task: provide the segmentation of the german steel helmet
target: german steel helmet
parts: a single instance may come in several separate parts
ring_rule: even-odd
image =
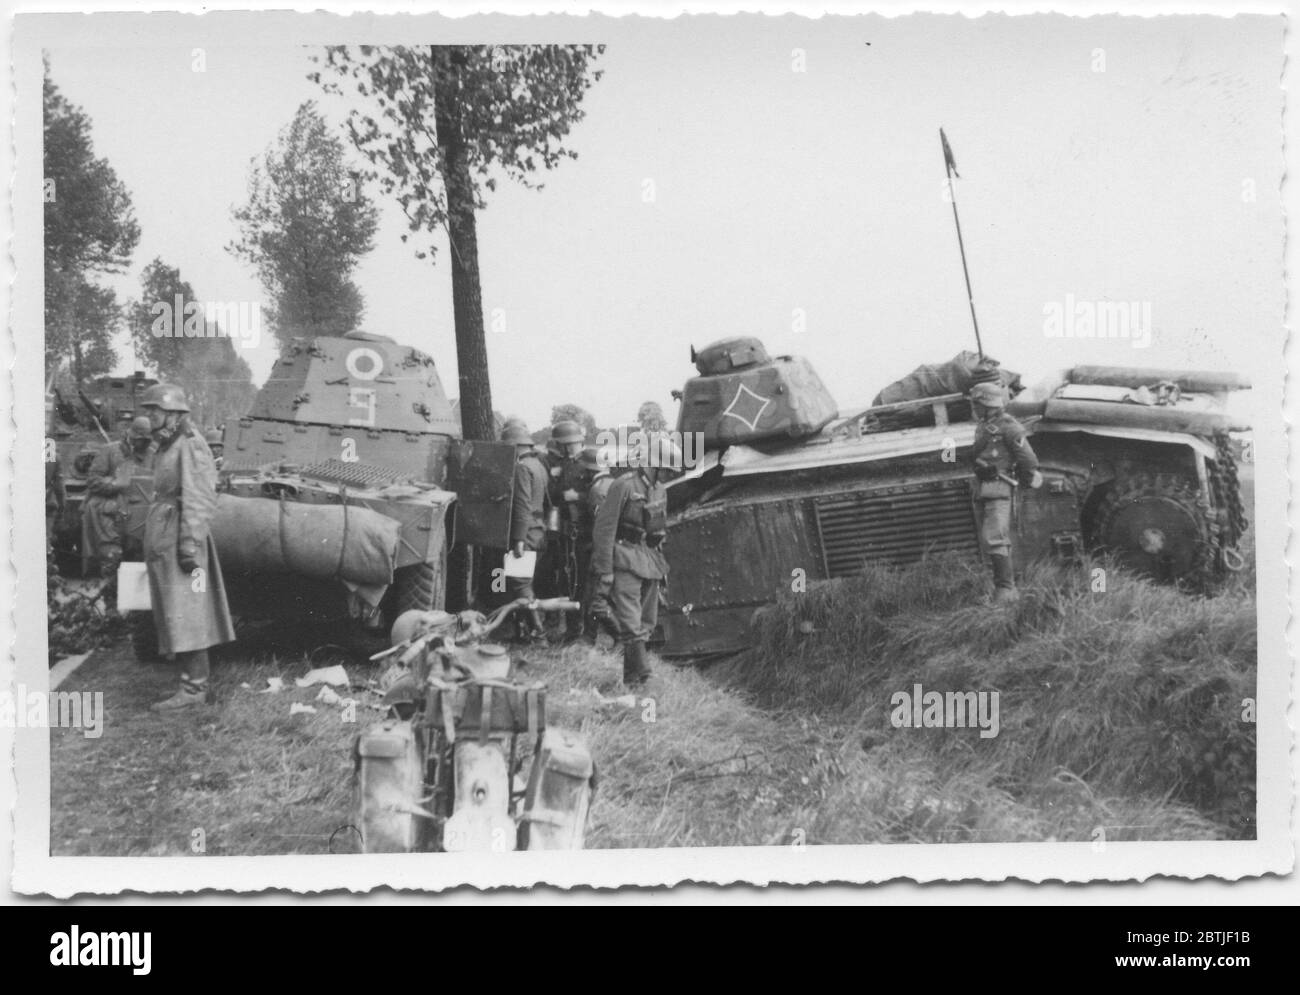
[[[139,402],[141,407],[157,407],[164,411],[176,411],[189,413],[190,409],[184,392],[178,385],[163,383],[153,385],[146,389]]]
[[[397,617],[390,632],[390,646],[397,646],[409,640],[437,629],[450,626],[456,619],[455,615],[439,610],[428,611],[416,609],[411,609],[404,612]]]
[[[551,439],[559,444],[580,443],[585,442],[585,434],[576,421],[566,419],[555,423],[551,429]]]
[[[971,389],[969,396],[972,402],[988,407],[1005,407],[1008,402],[1006,389],[999,384],[990,382],[983,382],[975,384]]]
[[[223,445],[223,432],[218,429],[210,429],[205,433],[204,438],[205,442],[210,446],[215,445]]]
[[[511,443],[515,445],[533,445],[533,439],[524,423],[516,421],[507,423],[502,430],[501,442]]]
[[[150,436],[152,432],[151,422],[148,417],[141,415],[135,417],[131,423],[129,431],[129,435],[133,438],[146,438]]]

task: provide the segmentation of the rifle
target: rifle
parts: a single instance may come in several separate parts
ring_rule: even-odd
[[[57,387],[51,386],[51,392],[54,396],[56,401],[55,406],[59,419],[66,424],[71,425],[77,424],[78,420],[75,405],[68,402],[63,399],[60,391]]]
[[[107,431],[93,405],[84,393],[84,392],[79,386],[76,391],[84,405],[91,416],[95,426],[98,430],[106,443],[111,443],[112,441]]]

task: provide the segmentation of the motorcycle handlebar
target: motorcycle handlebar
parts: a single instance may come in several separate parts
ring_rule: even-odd
[[[486,635],[494,631],[499,627],[518,609],[523,609],[545,611],[572,611],[581,609],[580,603],[564,598],[537,599],[531,600],[520,598],[501,607],[488,618],[480,635]]]
[[[558,597],[554,598],[529,600],[521,598],[502,606],[487,618],[482,628],[471,637],[469,641],[480,639],[494,631],[509,618],[514,611],[521,608],[544,611],[576,611],[581,609],[581,605],[573,600]],[[378,661],[394,654],[417,650],[435,636],[432,632],[394,647],[379,652],[370,657],[370,661]]]

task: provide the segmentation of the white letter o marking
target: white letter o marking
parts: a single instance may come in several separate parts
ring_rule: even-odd
[[[352,377],[365,381],[374,380],[383,370],[383,358],[377,351],[370,348],[360,347],[352,350],[347,356],[345,363],[348,372]],[[368,368],[359,368],[358,360],[369,360]]]

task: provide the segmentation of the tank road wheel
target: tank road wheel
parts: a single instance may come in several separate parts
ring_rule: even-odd
[[[134,611],[130,613],[129,624],[132,645],[136,661],[143,663],[159,663],[162,659],[158,650],[157,634],[152,611]]]
[[[1194,481],[1176,474],[1138,474],[1117,481],[1100,504],[1095,521],[1094,546],[1112,552],[1130,569],[1161,582],[1188,582],[1199,584],[1210,579],[1216,558],[1216,528]]]

